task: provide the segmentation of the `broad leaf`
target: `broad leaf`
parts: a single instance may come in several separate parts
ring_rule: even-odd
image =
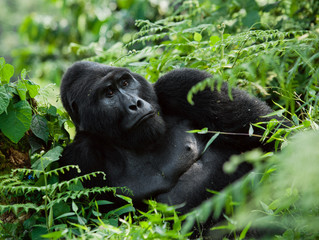
[[[49,151],[45,154],[33,164],[32,164],[31,168],[38,170],[44,170],[49,164],[58,160],[63,150],[63,148],[59,146],[57,146]]]
[[[7,109],[7,113],[2,113],[0,116],[0,128],[4,135],[8,137],[12,142],[16,143],[23,137],[25,133],[30,127],[32,117],[32,113],[31,108],[27,101],[18,101],[20,102],[14,104],[10,103]]]
[[[47,143],[49,135],[49,131],[48,124],[47,120],[42,116],[38,115],[34,115],[32,118],[31,127],[30,127],[33,133],[39,138],[43,140]]]
[[[17,83],[16,88],[18,92],[19,96],[21,100],[26,100],[26,94],[27,90],[26,86],[22,80],[19,80]]]
[[[26,80],[26,86],[29,93],[29,95],[32,99],[33,98],[38,95],[38,93],[40,86],[36,84],[29,80]]]
[[[0,86],[0,114],[1,114],[6,111],[8,106],[9,106],[10,100],[10,95],[8,95],[4,86]]]
[[[9,83],[11,77],[13,76],[14,72],[14,68],[13,66],[9,64],[5,64],[1,70],[0,68],[0,81],[5,84],[5,83]]]
[[[202,35],[199,33],[195,32],[194,35],[194,40],[198,42],[200,42],[202,38]]]
[[[47,109],[47,113],[52,116],[57,116],[57,108],[54,106],[50,105],[49,109]]]
[[[246,27],[250,27],[254,24],[260,22],[260,18],[259,13],[257,10],[251,10],[253,11],[249,11],[245,17],[244,17],[242,21],[243,23]]]
[[[214,46],[219,40],[220,42],[220,37],[218,36],[211,36],[210,39],[210,43],[209,41],[210,46]]]

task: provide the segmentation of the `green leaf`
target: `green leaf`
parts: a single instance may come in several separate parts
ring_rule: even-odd
[[[258,22],[260,22],[260,18],[259,14],[257,10],[251,10],[253,11],[249,11],[245,17],[244,17],[242,21],[243,23],[246,27],[250,27],[254,24]]]
[[[44,238],[49,239],[53,239],[53,240],[57,239],[61,239],[65,234],[64,231],[61,230],[61,231],[50,232],[50,233],[42,235],[41,236],[42,240]]]
[[[24,83],[26,83],[26,87],[29,92],[30,97],[33,98],[38,95],[38,93],[40,86],[36,84],[29,80],[28,80]]]
[[[5,64],[2,68],[1,70],[0,68],[0,81],[5,84],[5,83],[9,83],[10,82],[10,78],[13,76],[14,72],[14,68],[13,66],[9,64]]]
[[[194,129],[196,130],[191,130],[187,131],[187,133],[191,133],[206,134],[208,132],[208,128],[202,128],[204,129],[198,130]]]
[[[26,73],[27,75],[26,69],[23,69],[21,72],[21,79],[24,80],[26,79]]]
[[[49,210],[48,225],[50,228],[52,227],[53,223],[53,211],[52,206]]]
[[[262,12],[268,12],[277,7],[279,7],[277,6],[281,3],[278,1],[277,2],[264,5],[262,8]]]
[[[73,191],[79,191],[84,189],[84,188],[81,182],[79,181],[75,183],[69,185],[68,190]]]
[[[119,216],[123,214],[131,212],[135,212],[135,208],[130,204],[127,204],[123,206],[119,208],[118,208],[113,212],[114,214]]]
[[[8,95],[6,90],[4,86],[0,86],[0,114],[1,114],[6,111],[8,106],[9,106],[10,100],[10,95]]]
[[[251,223],[250,221],[243,230],[240,235],[239,239],[241,240],[246,238],[246,235],[249,229],[250,229]]]
[[[202,153],[204,153],[212,143],[219,135],[221,133],[217,132],[219,133],[214,134],[208,142],[205,147]]]
[[[75,216],[76,214],[73,212],[68,212],[66,213],[61,215],[55,218],[58,219],[71,216]]]
[[[249,131],[249,136],[252,136],[254,132],[253,126],[250,124]]]
[[[191,91],[189,91],[187,97],[187,101],[192,105],[194,105],[194,101],[192,100],[193,94]]]
[[[43,239],[42,236],[43,235],[47,234],[47,232],[48,234],[47,229],[45,225],[37,225],[33,227],[31,233],[31,239]]]
[[[210,44],[209,42],[210,46],[214,46],[219,40],[220,42],[220,37],[218,36],[211,36],[210,39]]]
[[[223,38],[224,40],[228,38],[228,37],[232,35],[230,34],[223,34]]]
[[[22,80],[19,80],[17,83],[16,88],[18,92],[19,96],[21,100],[26,100],[26,94],[27,90],[26,86]]]
[[[134,2],[134,0],[118,0],[116,1],[118,5],[120,8],[121,9],[129,9],[132,5]]]
[[[30,135],[28,139],[31,149],[31,154],[32,154],[42,148],[43,143],[42,142],[39,138],[36,137],[31,135],[31,137]]]
[[[270,117],[272,116],[275,116],[282,117],[283,113],[287,112],[286,111],[286,109],[280,109],[282,110],[278,110],[264,116],[261,117],[265,118]]]
[[[104,205],[114,204],[115,203],[105,200],[97,200],[96,202],[99,206]]]
[[[0,128],[4,135],[8,137],[12,142],[16,143],[23,137],[25,133],[30,127],[32,117],[32,113],[31,108],[27,101],[18,101],[20,102],[14,104],[10,103],[7,109],[7,114],[3,112],[0,116]]]
[[[200,33],[196,33],[195,31],[194,35],[194,39],[195,41],[200,42],[202,38],[202,35]]]
[[[196,133],[200,134],[207,134],[208,132],[208,128],[204,128],[202,129]]]
[[[299,126],[299,120],[296,114],[293,114],[292,117],[292,119],[295,125],[298,126]]]
[[[49,158],[52,160],[50,161],[55,161],[59,160],[59,158],[63,150],[64,149],[60,146],[58,146],[54,148],[49,151],[44,155],[43,154],[43,158]]]
[[[50,150],[39,159],[33,164],[32,164],[31,168],[33,169],[40,170],[44,170],[49,164],[58,160],[63,150],[63,148],[59,146],[56,147]]]
[[[54,106],[50,105],[49,109],[47,111],[48,114],[52,116],[57,116],[57,108]]]
[[[72,201],[72,210],[75,212],[79,211],[78,210],[78,206],[74,203],[76,202]]]
[[[306,121],[303,121],[302,125],[303,123],[303,126],[307,128],[311,126],[311,122],[308,120],[304,120]]]
[[[38,115],[34,115],[32,118],[31,126],[30,127],[33,133],[39,138],[43,140],[47,143],[49,136],[49,132],[48,123],[46,119],[42,116]]]
[[[269,214],[273,214],[273,212],[269,207],[268,205],[261,201],[260,200],[260,204],[264,211]]]

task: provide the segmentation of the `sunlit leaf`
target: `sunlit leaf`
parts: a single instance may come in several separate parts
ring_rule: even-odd
[[[21,100],[26,100],[26,94],[27,90],[26,86],[22,80],[19,80],[17,83],[16,88],[18,92],[19,96]]]
[[[200,42],[202,38],[202,35],[199,33],[195,32],[194,35],[194,40],[198,42]]]
[[[214,46],[219,40],[220,42],[220,37],[218,36],[211,36],[210,39],[210,46]]]
[[[0,82],[5,83],[3,84],[8,83],[9,83],[10,80],[14,73],[14,68],[13,66],[9,64],[5,64],[2,68],[2,70],[0,67]]]

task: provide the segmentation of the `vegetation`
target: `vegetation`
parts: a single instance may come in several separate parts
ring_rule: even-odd
[[[274,239],[319,239],[319,204],[318,199],[319,143],[319,83],[319,2],[315,0],[299,1],[270,1],[255,0],[243,1],[229,0],[225,1],[193,0],[188,1],[94,0],[52,0],[42,4],[38,9],[54,9],[53,14],[49,11],[35,12],[25,17],[23,22],[18,26],[20,38],[14,50],[1,52],[0,67],[0,239],[72,239],[76,238],[91,239],[185,239],[190,236],[193,227],[205,222],[211,214],[218,220],[222,216],[224,220],[213,226],[213,236],[240,239],[248,238],[251,230],[259,227],[270,228],[274,226],[282,230],[270,236]],[[127,67],[154,82],[164,73],[175,68],[184,67],[203,69],[213,74],[214,79],[208,79],[193,87],[187,98],[192,104],[192,96],[206,87],[213,87],[215,82],[227,81],[231,86],[237,86],[266,101],[275,110],[274,114],[283,115],[291,124],[285,128],[277,121],[271,120],[265,129],[262,141],[275,141],[278,152],[266,154],[256,150],[234,157],[224,165],[225,171],[232,172],[243,160],[252,163],[255,169],[249,174],[219,193],[211,189],[212,197],[186,216],[178,216],[178,209],[148,200],[149,210],[144,212],[134,208],[130,198],[116,194],[128,204],[105,213],[98,210],[105,205],[113,207],[109,199],[99,200],[89,197],[99,192],[111,191],[115,194],[114,187],[84,189],[80,183],[86,178],[94,178],[99,172],[66,181],[59,181],[58,177],[61,172],[68,171],[68,167],[59,168],[57,161],[63,149],[72,139],[73,128],[70,119],[52,94],[52,86],[40,87],[44,82],[58,84],[65,69],[73,62],[82,59],[101,62],[110,65]],[[19,6],[20,1],[1,1],[2,10],[4,5],[17,12],[24,12]],[[0,38],[8,39],[8,27],[0,26]],[[250,134],[262,124],[256,124],[250,128]],[[0,23],[11,17],[1,14]],[[209,130],[198,131],[205,134]]]

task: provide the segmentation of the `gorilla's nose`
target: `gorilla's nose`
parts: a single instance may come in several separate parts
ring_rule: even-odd
[[[135,104],[133,104],[129,105],[129,109],[132,111],[136,111],[140,108],[143,108],[144,104],[142,100],[138,99]]]

